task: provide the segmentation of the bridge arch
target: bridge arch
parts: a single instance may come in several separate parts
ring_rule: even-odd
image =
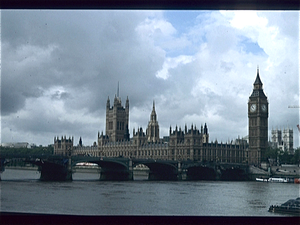
[[[220,180],[233,181],[245,181],[249,180],[248,172],[248,167],[246,166],[237,166],[239,165],[233,166],[222,166],[222,165],[220,166],[221,172]]]
[[[105,181],[115,181],[132,180],[133,178],[132,169],[130,164],[130,160],[126,158],[117,157],[115,158],[84,157],[73,157],[72,160],[72,166],[75,166],[77,163],[81,162],[85,162],[99,164],[97,165],[101,168],[100,171],[100,180]]]
[[[177,162],[171,162],[163,160],[159,160],[148,159],[144,160],[133,160],[133,167],[140,164],[147,166],[149,169],[149,173],[148,180],[178,180],[178,173]]]

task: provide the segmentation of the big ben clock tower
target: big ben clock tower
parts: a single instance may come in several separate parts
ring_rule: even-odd
[[[253,92],[249,98],[248,105],[248,116],[249,120],[248,124],[249,130],[249,143],[248,160],[248,164],[252,164],[259,165],[261,162],[261,158],[262,152],[265,152],[268,146],[268,101],[266,96],[263,91],[263,85],[260,79],[259,72],[259,68],[257,68],[257,74],[256,79],[253,85],[254,85]]]

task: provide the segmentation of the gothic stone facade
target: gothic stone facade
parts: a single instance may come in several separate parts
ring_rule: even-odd
[[[106,134],[112,142],[118,142],[124,140],[129,140],[128,124],[129,118],[129,103],[128,96],[126,101],[125,108],[122,105],[121,100],[119,96],[115,96],[114,100],[114,104],[111,108],[110,106],[110,102],[109,98],[108,98],[106,106]]]
[[[157,119],[154,102],[148,125],[145,133],[142,128],[133,129],[133,133],[132,138],[129,138],[129,131],[128,127],[129,121],[129,101],[128,96],[124,108],[118,94],[114,100],[114,104],[111,108],[109,97],[106,106],[106,133],[98,133],[98,142],[97,146],[89,147],[90,148],[79,146],[72,148],[72,154],[86,154],[101,157],[127,157],[134,158],[172,160],[185,161],[183,160],[236,163],[246,163],[259,165],[261,161],[261,153],[266,150],[268,142],[268,101],[262,89],[262,83],[259,76],[259,70],[257,70],[257,75],[254,84],[253,92],[249,98],[248,104],[249,138],[249,145],[245,139],[237,139],[228,143],[209,142],[209,134],[207,125],[201,126],[200,130],[192,125],[188,130],[186,125],[183,131],[176,126],[174,130],[170,127],[169,137],[167,142],[159,137],[159,125]],[[55,138],[54,143],[55,154],[67,154],[67,148],[73,145],[73,140],[70,142],[63,138],[60,140]]]
[[[177,127],[173,131],[170,126],[169,138],[169,142],[164,142],[164,140],[159,137],[159,126],[155,109],[155,104],[153,101],[153,107],[147,129],[145,134],[143,128],[133,129],[133,135],[131,139],[125,138],[117,141],[113,138],[112,133],[116,132],[115,128],[106,132],[106,135],[101,132],[101,136],[98,132],[98,156],[107,157],[125,157],[147,159],[174,160],[183,161],[187,160],[196,161],[209,161],[235,163],[242,163],[246,162],[245,153],[248,146],[246,141],[240,141],[228,143],[209,142],[209,135],[207,125],[201,126],[200,130],[192,125],[188,130],[186,125],[184,131]],[[127,97],[125,108],[122,109],[121,102],[118,102],[120,110],[129,110],[129,101]],[[118,121],[122,121],[120,113],[117,117],[116,112],[112,112],[110,116],[112,118],[119,118]],[[123,114],[124,121],[126,121],[127,114]],[[109,121],[107,117],[105,121]],[[124,133],[125,137],[128,133]],[[108,111],[109,106],[107,106]]]
[[[62,136],[60,140],[59,137],[55,137],[54,140],[54,155],[59,155],[68,156],[71,152],[73,149],[73,144],[74,138],[72,137],[66,138],[66,136]]]
[[[256,79],[253,85],[254,86],[252,94],[249,98],[248,104],[249,134],[249,141],[248,164],[260,164],[262,152],[265,152],[268,146],[268,101],[266,95],[265,95],[262,87],[263,85],[260,78],[259,73],[259,69],[257,69],[257,74]]]
[[[270,144],[272,147],[281,149],[281,150],[290,152],[293,151],[293,129],[287,128],[283,130],[283,132],[279,129],[272,129],[271,133],[272,135],[272,140]]]
[[[190,129],[185,128],[184,132],[176,127],[172,132],[172,128],[170,128],[170,142],[163,142],[163,138],[158,141],[154,142],[153,141],[149,142],[148,137],[145,133],[142,128],[139,128],[137,132],[134,132],[133,137],[130,141],[112,142],[104,142],[105,136],[99,136],[99,143],[98,147],[99,151],[99,156],[108,157],[118,157],[120,156],[133,158],[146,159],[174,160],[183,161],[189,160],[196,161],[207,161],[235,163],[245,163],[245,152],[248,146],[247,142],[240,140],[235,143],[222,143],[214,142],[208,143],[208,133],[204,133],[203,128],[199,130],[192,125]],[[203,127],[207,129],[207,124]]]

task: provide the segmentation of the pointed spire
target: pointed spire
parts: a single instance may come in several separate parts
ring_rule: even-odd
[[[206,123],[205,122],[204,129],[204,134],[208,134],[208,131]]]
[[[129,111],[129,99],[127,95],[127,97],[125,105],[125,109],[126,107]]]
[[[257,66],[257,76],[255,81],[254,84],[255,86],[257,84],[262,85],[262,84],[259,74],[259,66]]]
[[[155,103],[153,99],[153,107],[150,118],[151,121],[156,121],[156,116],[155,107]]]
[[[117,98],[119,98],[119,81],[118,81],[117,94]]]
[[[108,95],[108,97],[106,106],[109,110],[110,106],[110,100]]]
[[[80,136],[79,142],[79,146],[82,147],[82,140]]]

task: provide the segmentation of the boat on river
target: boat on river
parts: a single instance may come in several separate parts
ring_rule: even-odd
[[[270,212],[277,213],[292,214],[290,215],[300,216],[300,198],[296,198],[298,199],[291,199],[284,203],[279,206],[274,205],[276,206],[271,205],[268,211]]]
[[[263,182],[268,182],[283,183],[288,183],[289,181],[289,179],[287,178],[277,178],[271,177],[273,178],[256,178],[256,181]]]
[[[268,178],[256,178],[256,181],[263,182],[268,182]]]
[[[268,182],[286,183],[288,182],[288,178],[270,178],[269,177]]]

